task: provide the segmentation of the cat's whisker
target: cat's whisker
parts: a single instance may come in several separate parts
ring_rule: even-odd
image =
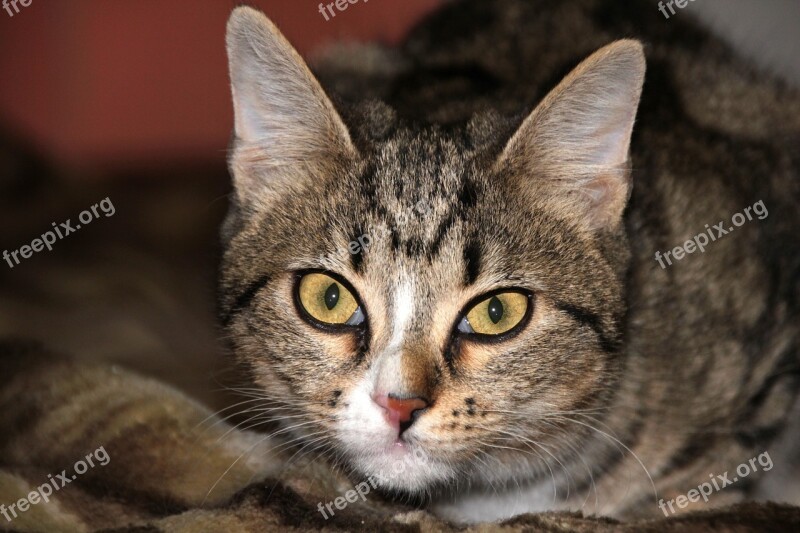
[[[526,419],[528,419],[533,416],[539,416],[543,417],[551,415],[564,415],[608,412],[608,407],[601,407],[599,408],[585,409],[561,411],[532,412],[530,411],[518,411],[494,409],[482,409],[482,412],[514,415]]]
[[[658,492],[653,479],[647,468],[637,454],[630,449],[627,445],[617,438],[589,424],[572,419],[564,419],[593,430],[622,446],[627,452],[631,454],[645,472],[652,488],[655,499],[658,502]]]
[[[546,448],[542,445],[522,435],[510,431],[497,428],[492,428],[479,425],[475,426],[491,432],[498,432],[518,441],[527,446],[536,446],[547,454],[559,464],[569,478],[569,473],[565,465]],[[554,472],[548,461],[543,458],[541,458],[550,471],[553,485],[553,505],[557,499],[557,484]],[[567,498],[569,495],[569,483],[567,489]]]
[[[481,457],[477,451],[471,451],[470,455],[473,459],[478,461],[485,466],[487,470],[491,470],[491,468]],[[487,479],[488,482],[495,494],[499,494],[498,490],[494,485],[491,479]],[[491,457],[489,454],[482,454],[485,456]],[[477,443],[481,441],[476,440]]]
[[[536,457],[540,460],[544,461],[544,457],[535,450],[531,448],[527,450],[523,450],[516,448],[508,446],[503,446],[493,443],[489,443],[476,439],[478,443],[489,448],[501,450],[509,450],[516,453],[522,452],[523,453],[529,453]],[[490,457],[500,464],[502,467],[502,461],[498,458],[484,451],[483,453],[488,457]],[[502,438],[505,440],[511,440],[513,439],[508,439]]]
[[[212,424],[206,427],[199,433],[197,438],[201,438],[200,437],[220,424],[225,423],[229,423],[230,420],[240,416],[243,416],[255,412],[261,412],[259,413],[284,410],[288,410],[290,408],[278,407],[265,408],[261,406],[252,406],[252,407],[231,413],[223,417],[221,417]],[[233,427],[233,429],[238,429],[242,424],[246,422],[240,422]],[[197,424],[192,431],[196,431],[201,424]],[[229,429],[227,433],[231,433]],[[241,402],[239,405],[246,402]],[[223,437],[227,435],[226,433]]]
[[[279,418],[275,418],[267,415],[257,415],[246,421],[241,423],[239,429],[243,431],[253,430],[255,428],[259,428],[271,424],[280,424],[281,421],[286,420],[304,419],[308,418],[304,415],[283,416]],[[252,423],[248,425],[243,425],[251,421]]]
[[[219,477],[209,489],[206,495],[201,503],[201,506],[204,505],[208,497],[218,484],[243,457],[251,452],[255,448],[270,438],[270,435],[266,435],[260,439],[253,444],[245,451],[236,458],[231,464]]]
[[[320,442],[301,454],[296,460],[298,463],[306,456],[312,454],[312,460],[302,470],[303,473],[319,459],[323,457],[326,452],[323,448],[330,443],[329,442],[330,436],[324,435],[313,440],[301,447],[299,451],[304,450],[316,442]],[[283,472],[291,465],[291,458],[284,467]],[[310,486],[307,490],[311,491]],[[321,452],[318,450],[323,449]]]
[[[230,410],[235,408],[241,405],[258,401],[258,399],[249,399],[244,401],[225,407],[217,411],[210,414],[205,418],[196,424],[192,429],[195,430],[200,426],[204,424],[211,419],[215,417],[219,417],[223,413]],[[224,420],[224,418],[220,418],[220,420]],[[215,426],[218,422],[215,422]]]
[[[253,444],[244,452],[238,456],[215,482],[208,491],[201,505],[203,505],[213,490],[230,470],[246,455],[252,452],[255,448],[282,431],[277,431],[264,436]],[[316,435],[322,433],[321,431],[300,437],[294,439],[278,446],[273,447],[268,450],[268,453],[275,453],[282,448],[290,445],[298,440]],[[310,423],[305,423],[292,426],[287,429],[295,429],[299,427],[308,425]]]
[[[583,455],[571,441],[569,438],[564,438],[560,435],[556,435],[559,445],[566,445],[580,460],[586,470],[590,480],[590,487],[587,491],[586,497],[581,506],[581,510],[585,507],[593,490],[595,494],[595,510],[599,509],[599,496],[593,474],[592,470],[587,463]],[[559,431],[563,432],[563,429],[547,421],[541,421]]]
[[[297,463],[306,455],[310,452],[306,451],[306,452],[303,451],[307,448],[317,443],[321,442],[321,444],[314,446],[313,450],[326,444],[330,437],[330,436],[327,432],[323,432],[322,436],[314,439],[311,439],[304,443],[304,445],[297,450],[286,462],[283,469],[288,469],[296,459]],[[298,458],[297,456],[302,452],[304,452]]]
[[[217,443],[223,440],[235,430],[241,430],[243,431],[275,419],[269,417],[269,412],[259,412],[249,418],[232,426],[222,435],[217,439]],[[301,414],[296,414],[294,415],[281,415],[279,419],[288,419],[305,418],[305,416]],[[259,420],[259,424],[255,424],[248,426],[244,426],[254,420]]]

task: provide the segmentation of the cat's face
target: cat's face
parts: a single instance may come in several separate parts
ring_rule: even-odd
[[[644,67],[638,44],[619,42],[587,60],[509,137],[480,117],[459,131],[406,127],[383,105],[366,107],[363,120],[346,127],[301,60],[264,16],[243,7],[229,21],[228,45],[236,118],[236,138],[231,163],[237,197],[224,231],[226,246],[221,281],[223,315],[237,357],[245,364],[255,385],[274,403],[271,417],[283,420],[284,434],[310,450],[326,451],[363,476],[374,475],[387,488],[415,492],[460,478],[509,478],[522,465],[543,468],[545,453],[560,454],[564,441],[578,442],[585,431],[566,414],[603,407],[618,376],[626,251],[620,218],[628,195],[626,152]],[[604,94],[583,107],[572,98],[602,88]],[[580,120],[569,121],[568,112],[576,111]],[[403,475],[393,475],[402,460]]]

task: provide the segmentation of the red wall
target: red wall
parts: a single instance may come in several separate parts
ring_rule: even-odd
[[[232,123],[224,46],[224,31],[227,15],[238,2],[227,0],[79,0],[34,0],[12,17],[0,9],[0,127],[32,142],[58,162],[74,168],[100,168],[186,159],[223,159]],[[255,0],[249,3],[268,13],[302,54],[308,54],[321,44],[337,38],[396,42],[415,21],[438,4],[440,0],[360,0],[327,22],[318,11],[319,1],[298,0]]]

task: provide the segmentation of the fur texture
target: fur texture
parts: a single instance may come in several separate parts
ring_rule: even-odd
[[[345,73],[359,74],[351,62],[321,66],[322,85],[339,88],[337,107],[292,48],[265,16],[247,7],[235,10],[227,28],[236,127],[230,163],[237,194],[223,232],[220,309],[236,358],[304,452],[326,457],[359,477],[390,469],[393,463],[421,451],[428,459],[412,461],[405,476],[385,482],[383,490],[420,501],[457,522],[501,519],[532,510],[577,509],[620,517],[659,516],[658,499],[674,497],[766,450],[783,428],[798,391],[800,240],[797,233],[799,94],[776,81],[757,74],[717,41],[683,19],[665,22],[645,2],[478,0],[453,3],[417,28],[400,51],[385,53],[391,67],[366,70],[362,83],[336,81]],[[293,295],[298,278],[309,269],[330,272],[353,288],[367,318],[362,327],[336,332],[320,330],[303,319]],[[475,299],[498,290],[523,290],[532,299],[530,317],[517,334],[489,344],[458,334],[457,325]],[[761,200],[769,213],[667,268],[660,267],[653,254],[674,247]],[[424,399],[427,406],[406,429],[391,427],[374,397],[383,392]],[[755,483],[745,480],[714,495],[713,506],[751,498]],[[374,238],[356,253],[336,253],[366,235]],[[647,81],[642,48],[631,35],[646,43]]]

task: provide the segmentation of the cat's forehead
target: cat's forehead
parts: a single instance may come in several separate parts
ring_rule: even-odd
[[[480,184],[485,180],[487,172],[477,160],[476,156],[478,152],[465,132],[460,129],[445,129],[433,127],[400,128],[390,137],[375,144],[366,159],[365,178],[374,188],[375,200],[390,208],[406,209],[422,201],[428,203],[433,207],[438,204],[473,204],[476,190],[484,188]]]
[[[459,129],[444,130],[434,126],[429,127],[408,127],[398,128],[390,137],[375,143],[372,151],[368,156],[373,164],[376,175],[384,184],[391,184],[401,188],[415,189],[432,192],[452,187],[460,181],[469,168],[474,152],[468,137]]]
[[[456,237],[463,232],[469,211],[475,208],[479,194],[483,189],[484,174],[475,161],[475,150],[464,132],[457,130],[443,131],[440,127],[398,129],[390,137],[375,143],[365,162],[364,169],[360,177],[362,194],[366,203],[364,207],[372,216],[392,228],[392,243],[394,248],[413,256],[417,255],[436,256],[445,237]]]

